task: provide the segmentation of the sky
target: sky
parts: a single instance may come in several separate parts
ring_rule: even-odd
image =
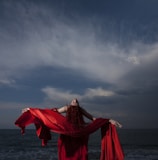
[[[0,124],[0,128],[17,128],[14,124],[15,120],[21,115],[21,110],[26,107],[39,108],[50,108],[59,107],[69,104],[73,98],[77,98],[81,106],[96,117],[111,118],[121,122],[124,128],[158,128],[158,44],[158,12],[157,8],[158,4],[158,0],[73,0],[1,0],[0,3],[0,115],[1,119]]]

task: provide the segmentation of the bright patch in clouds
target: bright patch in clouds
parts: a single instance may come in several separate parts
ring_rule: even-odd
[[[85,92],[84,98],[85,97],[87,97],[92,98],[96,96],[101,96],[105,97],[108,96],[112,96],[116,94],[112,91],[108,91],[101,88],[91,89],[93,88],[88,88]]]
[[[138,58],[139,57],[133,56],[129,56],[127,59],[127,61],[132,63],[136,65],[140,64],[140,62]]]
[[[42,90],[42,93],[43,91],[46,95],[46,100],[62,101],[64,100],[69,101],[74,98],[76,98],[80,100],[87,98],[93,98],[97,96],[105,97],[110,96],[112,96],[116,94],[112,91],[108,91],[101,88],[96,88],[94,89],[90,88],[86,89],[85,93],[81,95],[79,94],[73,93],[70,91],[66,91],[60,90],[56,88],[48,87],[44,88]]]
[[[0,79],[0,85],[4,85],[11,86],[15,83],[15,80],[10,80],[12,79],[8,80],[10,79]]]

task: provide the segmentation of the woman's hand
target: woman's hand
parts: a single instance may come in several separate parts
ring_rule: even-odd
[[[118,122],[112,119],[110,119],[109,122],[117,127],[122,128],[122,125]]]
[[[30,110],[30,108],[24,108],[23,110],[22,108],[22,113],[26,112]]]

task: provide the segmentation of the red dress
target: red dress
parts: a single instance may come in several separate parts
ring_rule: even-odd
[[[74,137],[61,134],[58,140],[58,154],[59,160],[88,160],[88,141],[89,135],[85,135],[80,137]],[[85,127],[86,123],[85,123],[83,118],[82,109],[78,106],[69,106],[67,110],[66,117],[68,121],[72,124],[75,129],[80,129]]]

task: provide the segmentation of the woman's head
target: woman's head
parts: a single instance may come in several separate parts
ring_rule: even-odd
[[[79,106],[79,103],[77,99],[73,99],[70,104],[72,106]]]
[[[83,124],[85,124],[82,113],[81,108],[80,109],[79,103],[77,99],[73,99],[70,104],[70,105],[67,110],[66,115],[68,121],[73,124],[74,127],[77,128],[83,127]]]

